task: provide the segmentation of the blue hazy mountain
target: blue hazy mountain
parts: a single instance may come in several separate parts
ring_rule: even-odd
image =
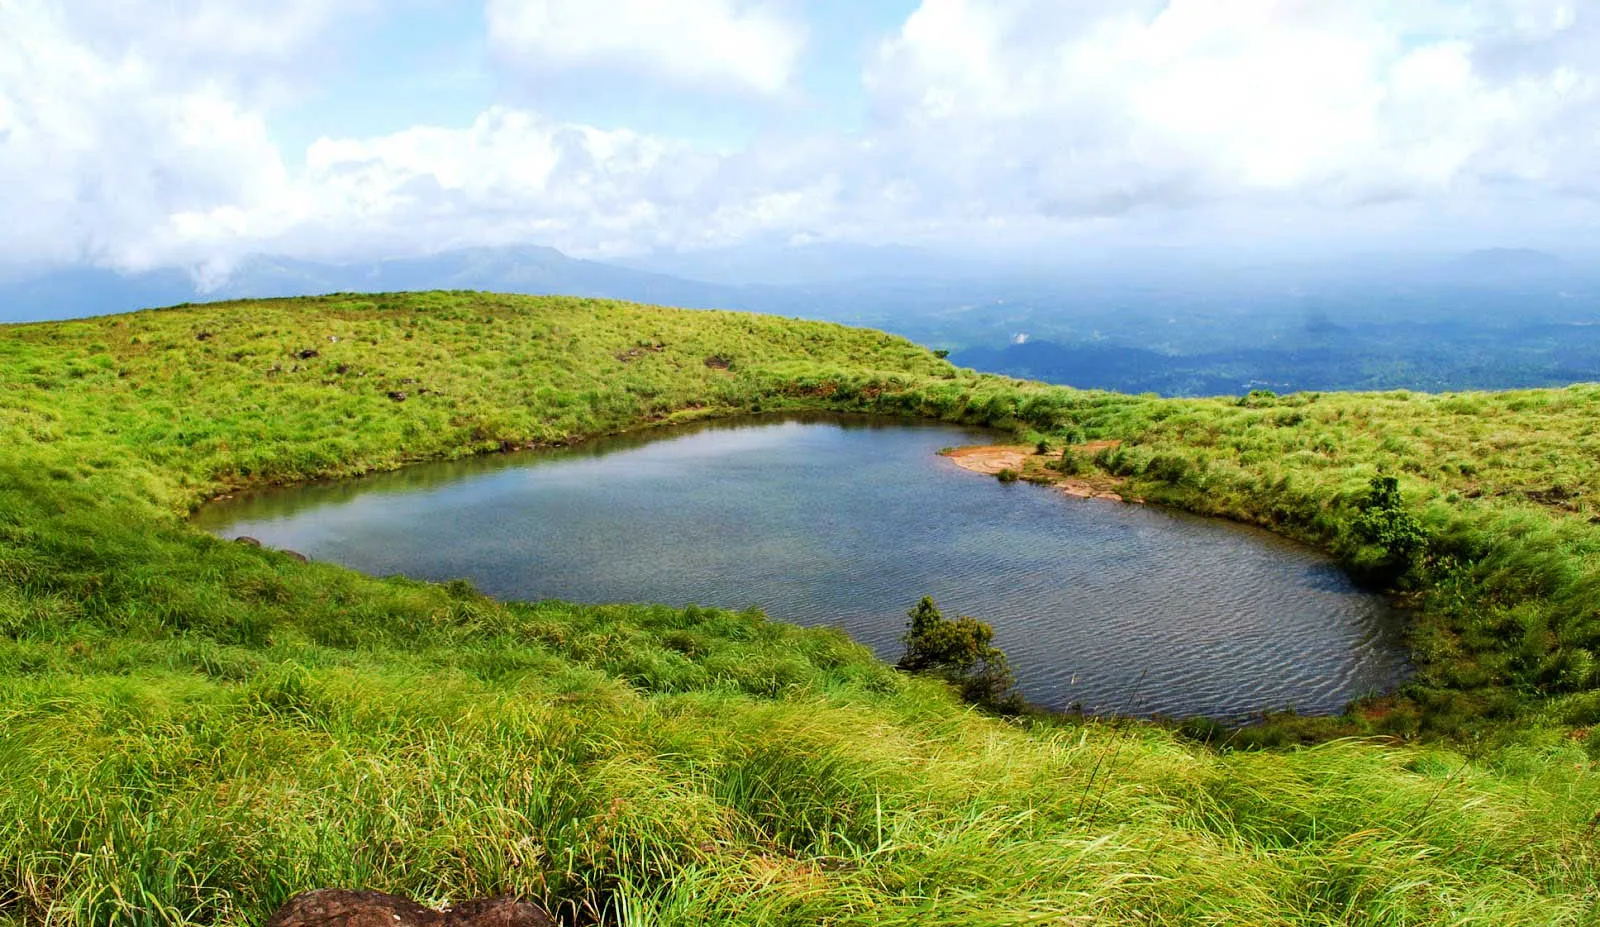
[[[855,282],[904,280],[939,281],[980,277],[995,272],[996,264],[966,255],[901,245],[872,246],[830,242],[804,244],[758,243],[692,252],[664,251],[645,256],[622,259],[619,264],[635,269],[725,285],[781,287],[828,286]]]
[[[249,257],[219,286],[203,290],[181,269],[126,275],[99,269],[67,269],[0,283],[0,322],[66,318],[203,300],[428,289],[468,289],[613,298],[670,305],[740,309],[878,327],[948,351],[963,366],[1083,387],[1173,395],[1236,394],[1262,387],[1277,390],[1502,388],[1600,380],[1600,267],[1538,251],[1503,249],[1425,257],[1379,254],[1292,264],[1170,250],[1127,252],[1106,258],[1006,264],[915,249],[821,245],[753,246],[694,255],[660,255],[628,265],[576,259],[544,247],[471,248],[429,256],[343,264],[269,256]]]
[[[597,262],[570,258],[555,249],[541,247],[465,248],[430,256],[345,264],[325,263],[278,256],[251,256],[240,263],[221,285],[201,288],[189,274],[173,268],[127,275],[96,268],[66,269],[0,284],[0,321],[24,321],[80,317],[189,302],[294,296],[341,292],[373,292],[442,289],[476,289],[516,293],[576,295],[695,307],[728,306],[737,294],[735,289]]]
[[[0,281],[0,322],[37,321],[85,317],[153,306],[169,305],[193,299],[196,291],[192,278],[185,271],[170,269],[134,274],[124,274],[100,268],[72,268],[52,271],[11,281]]]
[[[1451,264],[1450,269],[1465,280],[1503,283],[1562,279],[1569,276],[1572,270],[1567,261],[1556,255],[1531,249],[1500,248],[1479,250],[1462,256]]]
[[[700,307],[724,305],[733,293],[730,288],[594,261],[570,258],[554,248],[531,246],[462,249],[429,256],[386,260],[360,264],[335,265],[264,256],[246,260],[212,296],[220,298],[250,298],[332,292],[379,292],[442,289],[472,289],[514,293],[553,294],[624,299],[633,301]]]

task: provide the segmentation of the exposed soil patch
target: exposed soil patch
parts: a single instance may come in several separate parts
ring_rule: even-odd
[[[1010,471],[1031,482],[1056,486],[1063,492],[1074,497],[1123,502],[1140,503],[1141,499],[1127,497],[1120,491],[1125,481],[1112,475],[1098,472],[1091,475],[1066,476],[1044,465],[1059,459],[1059,451],[1039,455],[1031,445],[988,445],[950,449],[941,453],[960,467],[974,472],[997,476],[1004,471]],[[1082,456],[1092,457],[1099,449],[1116,446],[1118,442],[1098,441],[1072,447]]]
[[[1582,506],[1583,494],[1579,491],[1566,486],[1556,485],[1547,489],[1537,490],[1524,490],[1523,494],[1530,500],[1541,505],[1573,512],[1581,511]]]
[[[838,385],[830,380],[821,383],[809,385],[793,384],[784,389],[785,395],[797,397],[824,398],[830,398],[838,393]]]
[[[509,896],[469,901],[441,911],[426,908],[407,898],[370,891],[318,890],[296,896],[275,913],[267,923],[267,927],[555,927],[556,921],[537,905]]]
[[[958,448],[948,451],[943,454],[964,469],[991,475],[997,474],[1004,469],[1011,469],[1021,473],[1027,457],[1031,455],[1032,449],[1022,446],[1000,446],[974,446]]]
[[[615,359],[623,363],[629,363],[648,354],[658,353],[665,349],[666,345],[658,342],[650,342],[652,343],[636,345],[628,350],[614,354]]]

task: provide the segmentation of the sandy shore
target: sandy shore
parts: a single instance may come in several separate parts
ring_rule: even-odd
[[[1094,479],[1067,477],[1044,467],[1043,463],[1056,459],[1056,454],[1038,455],[1030,445],[990,445],[955,448],[942,454],[963,469],[993,476],[1008,469],[1031,481],[1051,485],[1073,497],[1137,503],[1143,500],[1128,498],[1114,489],[1121,483],[1116,478],[1103,474]],[[1106,441],[1074,448],[1088,456],[1111,444]]]

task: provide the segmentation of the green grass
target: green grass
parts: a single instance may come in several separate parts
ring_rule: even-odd
[[[1600,713],[1592,664],[1600,623],[1595,387],[1493,395],[1336,395],[1173,401],[1078,392],[958,371],[919,347],[879,333],[729,313],[695,313],[590,301],[434,293],[237,303],[0,330],[0,924],[256,923],[295,891],[330,885],[398,891],[432,902],[515,890],[580,920],[627,924],[1582,924],[1600,922],[1595,822],[1600,793],[1584,734]],[[1165,725],[1088,718],[1001,720],[970,711],[939,683],[898,674],[834,631],[796,629],[750,614],[654,606],[494,603],[467,586],[374,578],[208,537],[182,518],[206,497],[250,485],[356,472],[725,413],[828,407],[988,423],[1054,442],[1121,439],[1096,462],[1151,498],[1268,525],[1331,549],[1358,569],[1373,559],[1353,535],[1354,505],[1379,469],[1394,474],[1430,537],[1430,556],[1401,581],[1414,601],[1418,682],[1399,696],[1339,721],[1282,720],[1229,742],[1321,741],[1271,750],[1212,749]]]

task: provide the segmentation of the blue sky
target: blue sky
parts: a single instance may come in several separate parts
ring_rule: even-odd
[[[334,55],[322,67],[317,80],[301,90],[302,100],[275,120],[275,137],[287,152],[302,152],[319,137],[383,135],[415,125],[464,123],[496,100],[495,79],[483,55],[486,38],[481,9],[462,4],[415,3],[387,14],[358,18],[347,34],[330,36]]]
[[[22,222],[0,231],[0,264],[21,268],[89,264],[132,270],[174,265],[217,276],[257,251],[334,260],[423,253],[459,246],[534,243],[600,258],[788,241],[832,241],[1047,253],[1168,244],[1276,250],[1569,245],[1593,237],[1600,211],[1600,13],[1580,0],[891,0],[278,0],[8,0],[0,5],[0,190]]]

